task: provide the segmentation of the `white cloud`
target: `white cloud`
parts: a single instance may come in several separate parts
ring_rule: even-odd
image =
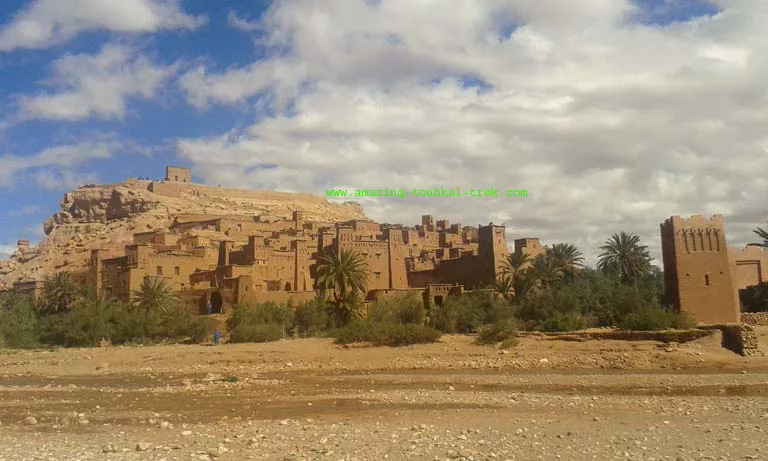
[[[34,176],[35,182],[41,187],[47,190],[53,191],[60,190],[71,190],[76,189],[85,184],[96,184],[100,182],[97,174],[93,172],[87,172],[83,173],[67,169],[52,169],[38,171]]]
[[[6,244],[0,244],[0,259],[7,259],[17,250],[17,246]]]
[[[215,75],[209,74],[205,66],[199,66],[183,75],[179,80],[179,84],[186,94],[189,103],[200,109],[204,109],[213,104],[236,104],[243,103],[250,97],[270,89],[275,99],[275,103],[281,107],[298,94],[299,87],[304,78],[305,72],[303,66],[298,63],[279,60],[274,61],[256,62],[246,68],[232,68],[221,74]]]
[[[28,179],[30,174],[35,181],[41,186],[52,190],[68,189],[82,185],[80,181],[93,182],[87,180],[94,179],[92,174],[76,172],[88,161],[108,159],[115,154],[125,150],[124,146],[118,141],[105,136],[103,139],[97,139],[81,141],[73,144],[59,145],[45,149],[33,155],[23,156],[5,155],[0,157],[0,187],[10,187],[19,181]]]
[[[54,63],[54,76],[50,83],[58,88],[58,92],[28,96],[22,96],[19,102],[21,119],[44,119],[77,121],[93,117],[105,119],[122,119],[126,112],[126,100],[130,98],[152,98],[165,80],[175,72],[175,66],[155,65],[142,55],[136,55],[134,51],[126,47],[114,45],[105,45],[97,55],[79,54],[62,57]]]
[[[26,8],[17,13],[11,21],[0,30],[0,51],[10,51],[21,48],[31,49],[48,47],[65,43],[81,33],[92,31],[103,30],[119,33],[146,33],[164,30],[193,30],[206,23],[206,18],[186,15],[181,9],[177,0],[35,0]]]
[[[238,16],[236,12],[230,10],[228,14],[227,19],[228,25],[234,28],[243,32],[253,32],[258,31],[263,29],[262,24],[258,21],[249,20],[245,18]]]
[[[210,183],[324,193],[325,188],[521,188],[530,190],[530,198],[381,198],[365,208],[376,220],[414,224],[421,214],[431,213],[470,225],[504,218],[510,238],[539,236],[546,242],[567,241],[579,245],[593,262],[598,247],[612,232],[638,232],[659,258],[659,223],[672,214],[727,213],[728,237],[735,244],[754,240],[750,230],[768,219],[764,205],[768,190],[765,128],[768,124],[768,97],[764,82],[768,61],[757,59],[768,51],[768,7],[756,0],[720,1],[725,10],[715,16],[674,23],[665,27],[630,23],[627,18],[639,12],[626,0],[555,1],[514,0],[352,3],[276,2],[262,20],[270,53],[266,59],[217,74],[200,67],[182,79],[190,103],[200,108],[213,104],[242,104],[263,93],[291,109],[290,114],[258,119],[247,131],[178,142],[178,154],[195,165],[195,173]]]
[[[36,205],[28,205],[18,209],[9,211],[7,214],[9,216],[25,216],[37,214],[41,212],[42,208]]]

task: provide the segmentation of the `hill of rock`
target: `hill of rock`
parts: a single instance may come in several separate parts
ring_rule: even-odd
[[[359,204],[351,202],[341,204],[329,202],[322,197],[306,194],[265,191],[237,190],[196,184],[158,183],[142,180],[130,179],[122,183],[107,185],[87,185],[66,194],[60,204],[61,210],[43,223],[46,236],[37,246],[15,252],[8,260],[0,261],[0,290],[9,289],[16,281],[41,280],[59,271],[85,269],[92,249],[110,249],[119,250],[132,241],[134,233],[168,229],[176,215],[183,214],[256,216],[265,215],[289,217],[294,210],[302,211],[306,219],[327,222],[335,222],[353,219],[367,219]]]

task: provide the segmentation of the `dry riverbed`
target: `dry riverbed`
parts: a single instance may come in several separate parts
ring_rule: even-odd
[[[229,460],[268,459],[379,460],[383,459],[550,460],[628,459],[633,460],[768,459],[768,329],[761,328],[761,354],[744,358],[721,348],[717,335],[681,345],[600,340],[578,342],[531,337],[522,339],[519,347],[505,351],[471,344],[471,337],[449,335],[436,344],[400,348],[340,347],[321,339],[245,345],[122,347],[44,351],[0,351],[0,460]]]

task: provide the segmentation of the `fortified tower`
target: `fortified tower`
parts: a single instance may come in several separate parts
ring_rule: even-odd
[[[738,295],[734,287],[726,245],[723,215],[715,215],[711,218],[695,215],[686,219],[679,216],[673,216],[660,225],[666,291],[676,310],[692,314],[698,323],[736,323],[740,322]]]
[[[190,169],[186,168],[170,166],[166,166],[166,176],[165,181],[170,182],[192,183],[191,173]]]
[[[493,284],[501,273],[503,269],[503,262],[509,254],[508,245],[506,239],[505,226],[492,225],[478,227],[478,253],[481,273],[478,278],[485,284]]]

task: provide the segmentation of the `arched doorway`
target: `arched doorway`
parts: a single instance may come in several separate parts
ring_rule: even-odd
[[[290,282],[286,282],[285,285],[285,291],[291,291],[291,286]]]
[[[221,314],[223,311],[223,300],[221,295],[218,291],[212,293],[210,299],[213,314]]]

